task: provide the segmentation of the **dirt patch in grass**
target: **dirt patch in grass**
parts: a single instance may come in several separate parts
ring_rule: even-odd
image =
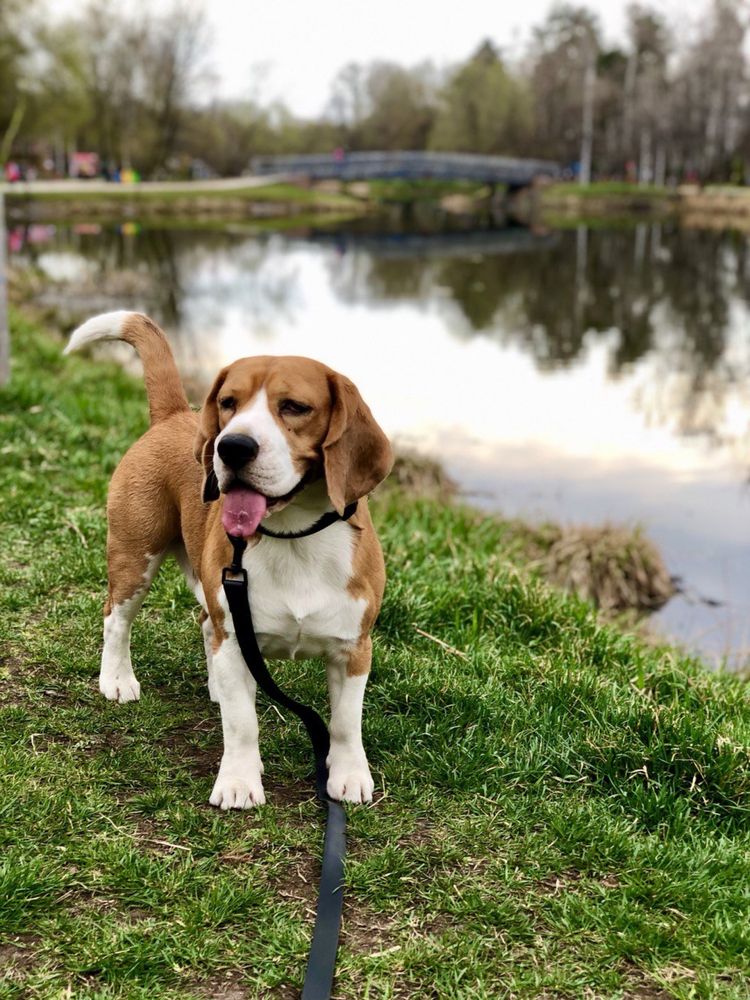
[[[436,843],[437,839],[435,824],[426,818],[420,818],[416,822],[409,834],[399,839],[399,846],[408,847],[428,847],[432,846]]]
[[[226,972],[225,977],[218,977],[205,984],[190,987],[192,995],[209,1000],[248,1000],[250,995],[247,988],[239,982],[239,974],[235,971]]]
[[[0,969],[11,978],[16,974],[35,967],[38,961],[37,948],[39,938],[31,934],[15,935],[12,940],[0,945]]]
[[[349,894],[345,889],[341,934],[341,942],[351,952],[369,955],[386,950],[395,944],[394,920],[386,914],[378,913],[360,899]],[[283,899],[303,906],[306,915],[309,920],[311,929],[317,902],[320,873],[320,861],[301,851],[294,856],[282,873],[273,880],[274,891]]]
[[[596,879],[592,879],[574,869],[570,869],[557,874],[551,875],[535,883],[535,889],[542,896],[555,896],[565,892],[574,891],[576,886],[584,880],[594,881],[604,888],[611,889],[618,888],[621,884],[617,874],[608,874]]]
[[[186,987],[191,996],[197,997],[201,1000],[248,1000],[252,997],[257,997],[258,993],[250,989],[242,980],[242,973],[236,970],[229,970],[206,982],[192,983]],[[284,983],[263,991],[262,996],[271,1000],[299,1000],[299,988],[287,983]]]
[[[0,680],[0,704],[18,706],[28,701],[28,694],[22,680],[26,673],[28,663],[18,656],[5,656],[0,661],[0,671],[2,671],[2,680]]]
[[[306,805],[314,799],[315,793],[312,783],[304,780],[298,782],[269,784],[264,782],[269,799],[273,805],[293,812]]]
[[[377,913],[359,899],[345,899],[342,926],[341,942],[350,952],[370,956],[387,951],[391,948],[397,947],[394,920],[385,914]]]
[[[673,995],[667,991],[656,986],[639,986],[633,991],[629,989],[623,994],[623,1000],[673,1000]]]
[[[308,854],[300,852],[295,854],[284,869],[282,873],[274,878],[273,883],[274,888],[280,897],[286,900],[304,904],[307,907],[314,909],[317,901],[318,885],[320,874],[320,862]]]
[[[628,985],[623,993],[623,1000],[673,1000],[673,994],[659,985],[649,982],[639,974],[637,978],[643,980]]]
[[[290,984],[280,984],[264,994],[272,1000],[299,1000],[300,993],[299,988],[295,987]]]

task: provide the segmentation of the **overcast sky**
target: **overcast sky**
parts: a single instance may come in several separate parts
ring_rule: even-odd
[[[252,88],[251,63],[268,67],[259,90],[264,100],[279,97],[300,115],[312,116],[321,113],[329,95],[331,82],[338,69],[346,63],[386,59],[409,65],[429,59],[439,66],[463,60],[488,36],[509,54],[527,41],[532,27],[543,20],[552,5],[551,0],[454,0],[278,0],[210,0],[207,7],[216,46],[215,67],[221,77],[222,94],[236,96]],[[598,14],[608,41],[622,41],[628,0],[590,0],[586,5]],[[666,15],[672,24],[685,20],[685,4],[675,0],[651,0],[651,5]],[[705,4],[692,1],[691,14]]]
[[[257,96],[265,102],[281,98],[297,115],[312,116],[321,113],[328,99],[332,78],[345,63],[384,59],[410,65],[429,59],[439,67],[465,59],[484,37],[489,37],[509,54],[527,41],[532,27],[544,19],[552,0],[523,0],[516,2],[489,0],[331,0],[206,0],[204,7],[212,31],[214,46],[211,64],[219,93],[226,97]],[[587,5],[599,15],[607,39],[615,43],[623,37],[627,0],[589,0]],[[669,16],[672,23],[686,16],[680,0],[652,0],[652,5]],[[82,0],[48,0],[54,13],[79,14]],[[147,10],[157,13],[172,6],[172,0],[143,0]]]
[[[222,75],[222,92],[234,95],[251,86],[250,63],[261,63],[269,67],[261,91],[263,98],[280,97],[299,115],[320,114],[327,100],[332,79],[340,67],[350,61],[365,62],[380,58],[411,65],[429,58],[439,66],[466,58],[484,37],[489,37],[508,50],[528,37],[530,27],[544,18],[551,0],[524,0],[520,3],[497,0],[343,0],[272,0],[262,1],[212,0],[208,8],[216,45],[216,67]],[[597,0],[589,5],[598,12],[609,35],[623,32],[624,0]]]

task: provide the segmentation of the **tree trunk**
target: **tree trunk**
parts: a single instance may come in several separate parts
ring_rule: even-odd
[[[666,177],[666,151],[664,143],[661,141],[657,147],[655,158],[653,183],[658,186],[664,186]]]

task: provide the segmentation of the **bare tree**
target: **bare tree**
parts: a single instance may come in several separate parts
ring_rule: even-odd
[[[567,163],[579,160],[584,168],[590,162],[593,143],[593,120],[596,98],[596,67],[601,50],[599,26],[595,16],[586,8],[562,4],[553,7],[544,23],[534,31],[529,70],[534,108],[536,149],[538,153],[564,159]]]
[[[176,150],[179,133],[191,108],[196,89],[207,77],[205,61],[210,45],[210,38],[203,9],[192,3],[178,0],[165,14],[151,22],[148,27],[142,59],[143,77],[143,90],[142,98],[154,134],[149,169],[163,167],[172,153]]]

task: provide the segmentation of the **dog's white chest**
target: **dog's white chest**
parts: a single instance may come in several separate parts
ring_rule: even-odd
[[[346,587],[352,575],[353,527],[340,522],[306,539],[292,540],[265,538],[245,554],[244,565],[248,573],[251,607],[256,634],[263,654],[273,658],[299,658],[325,655],[358,640],[365,603],[363,598],[353,598]]]

